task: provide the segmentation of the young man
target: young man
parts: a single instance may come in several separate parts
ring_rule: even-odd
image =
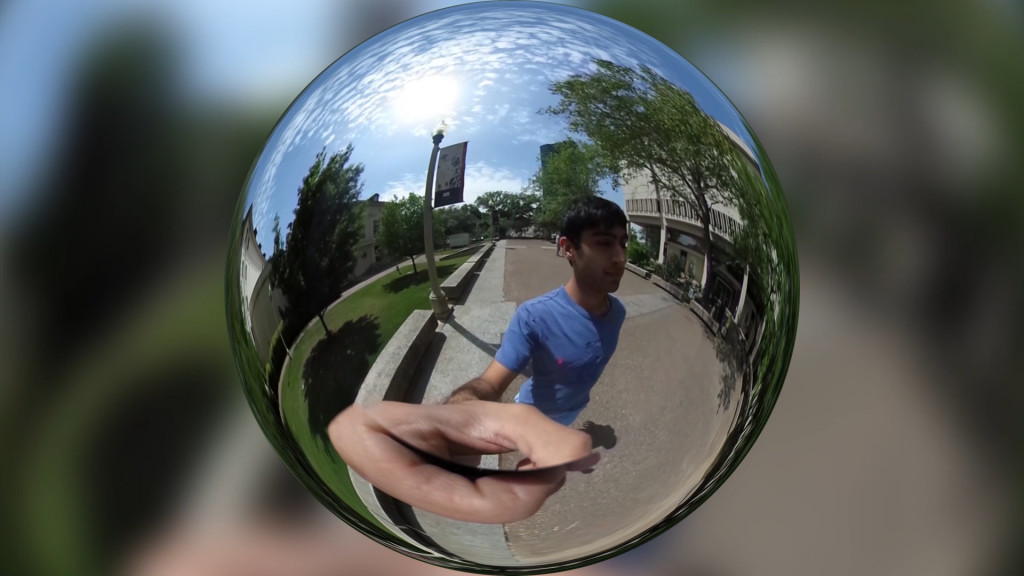
[[[627,221],[619,206],[595,196],[577,205],[566,218],[559,242],[573,271],[566,285],[518,307],[496,357],[482,375],[456,390],[445,405],[417,405],[383,401],[369,408],[354,404],[340,413],[327,428],[332,442],[342,459],[377,488],[409,504],[452,519],[484,523],[514,523],[534,515],[549,497],[563,486],[568,471],[587,471],[597,460],[589,434],[569,427],[589,401],[589,393],[616,348],[626,312],[621,302],[608,294],[617,290],[624,271]],[[515,476],[469,478],[433,465],[394,439],[397,433],[405,443],[453,461],[466,454],[496,454],[516,450],[526,457]],[[513,405],[497,402],[518,373],[533,359],[533,377],[524,383]]]
[[[448,399],[449,404],[475,400],[498,401],[517,374],[523,371],[532,359],[533,375],[522,386],[515,398],[515,402],[534,406],[557,423],[569,427],[589,402],[591,389],[598,380],[616,348],[625,313],[624,304],[609,294],[618,290],[626,263],[627,220],[621,208],[606,199],[594,196],[579,202],[565,218],[558,241],[572,270],[568,283],[555,290],[526,302],[517,308],[495,358],[483,374],[457,389]]]

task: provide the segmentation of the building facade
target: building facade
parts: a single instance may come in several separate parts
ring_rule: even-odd
[[[378,194],[374,194],[363,202],[363,233],[362,237],[355,247],[356,264],[352,274],[356,277],[363,275],[371,266],[379,261],[380,257],[377,240],[379,236],[383,209],[386,203],[381,201]]]
[[[739,326],[748,340],[754,338],[760,316],[762,295],[754,294],[747,268],[739,269],[729,264],[733,251],[733,241],[744,224],[736,206],[719,204],[712,206],[710,221],[711,242],[714,250],[712,258],[713,275],[706,268],[705,232],[698,213],[686,199],[659,192],[651,181],[649,172],[643,171],[623,175],[623,195],[625,212],[631,225],[642,230],[644,239],[651,253],[658,262],[663,264],[674,258],[682,260],[682,276],[695,282],[702,290],[708,290],[711,315],[717,319],[726,314]],[[749,147],[733,132],[723,125],[718,124],[740,155],[759,174],[759,168]]]

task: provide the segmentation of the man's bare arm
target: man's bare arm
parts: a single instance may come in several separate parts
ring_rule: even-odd
[[[456,389],[449,397],[446,403],[451,404],[474,400],[498,401],[514,379],[518,375],[495,360],[491,363],[481,376],[473,379]]]

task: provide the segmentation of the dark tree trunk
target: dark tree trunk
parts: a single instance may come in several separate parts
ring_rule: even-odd
[[[706,247],[705,256],[705,272],[706,280],[701,291],[701,302],[704,306],[708,304],[709,293],[713,284],[714,273],[713,266],[714,261],[713,256],[714,251],[710,227],[711,225],[711,209],[703,196],[694,194],[700,206],[701,223],[704,230],[704,242]]]
[[[418,272],[415,261],[415,256],[410,256],[411,262],[412,260],[412,265],[414,270],[414,274],[417,274]]]

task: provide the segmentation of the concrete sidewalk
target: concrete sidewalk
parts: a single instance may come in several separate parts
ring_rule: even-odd
[[[455,304],[453,314],[448,322],[439,325],[433,342],[421,361],[416,383],[405,400],[409,402],[434,404],[443,402],[451,392],[485,370],[499,347],[502,335],[516,309],[515,302],[504,302],[504,281],[506,242],[501,239],[490,253],[462,301]],[[407,507],[404,512],[411,516],[420,529],[442,548],[451,554],[494,566],[519,566],[519,562],[509,549],[504,526],[454,521],[422,510]],[[498,469],[497,455],[483,457],[480,467]]]
[[[462,302],[454,302],[454,311],[448,322],[439,324],[435,340],[422,359],[416,383],[406,400],[410,402],[442,403],[451,392],[485,370],[499,347],[502,335],[516,309],[515,302],[504,302],[505,240],[498,242],[481,267]]]

